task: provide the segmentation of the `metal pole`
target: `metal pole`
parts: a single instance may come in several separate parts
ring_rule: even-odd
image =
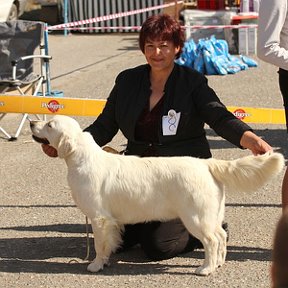
[[[176,18],[174,19],[178,21],[178,7],[177,0],[173,1],[175,2],[175,6],[174,9],[175,7],[174,11],[176,12],[174,12],[175,14],[174,18]]]
[[[68,0],[64,0],[64,24],[68,23]],[[65,27],[64,29],[64,36],[67,36],[68,35],[68,31]]]
[[[50,76],[50,69],[49,62],[45,62],[46,74],[47,78],[46,81],[47,91],[48,97],[51,93],[51,89]],[[45,55],[49,55],[48,37],[48,31],[47,27],[48,27],[47,23],[45,23],[44,28],[44,41],[45,51]]]

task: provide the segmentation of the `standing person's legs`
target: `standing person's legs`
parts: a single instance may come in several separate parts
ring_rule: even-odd
[[[283,212],[288,206],[288,169],[286,166],[286,169],[282,183],[282,206]]]
[[[279,74],[279,85],[283,100],[284,110],[285,108],[286,123],[287,133],[288,131],[288,71],[285,70],[280,68],[278,72]]]
[[[284,106],[286,119],[286,123],[287,133],[288,131],[288,71],[284,70],[280,68],[279,71],[279,83],[280,89],[283,99]],[[288,170],[286,167],[286,169],[282,184],[282,205],[283,211],[287,206],[288,208]]]

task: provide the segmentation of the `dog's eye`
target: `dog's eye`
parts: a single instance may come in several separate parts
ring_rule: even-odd
[[[47,125],[49,128],[52,128],[51,122],[48,122]]]

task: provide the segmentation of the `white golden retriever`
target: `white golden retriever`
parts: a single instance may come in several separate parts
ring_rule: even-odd
[[[196,274],[208,275],[225,262],[226,250],[226,234],[221,225],[224,218],[225,200],[224,188],[235,191],[253,191],[265,184],[281,171],[284,165],[284,157],[278,153],[267,153],[261,156],[250,156],[235,160],[228,161],[213,159],[200,159],[189,157],[155,157],[143,158],[111,154],[102,150],[95,142],[89,132],[83,132],[78,123],[72,118],[65,116],[56,116],[47,122],[43,121],[32,121],[30,125],[34,139],[39,142],[45,142],[57,149],[60,158],[64,158],[68,167],[68,181],[75,203],[91,221],[94,237],[96,257],[88,266],[89,271],[96,272],[102,269],[108,262],[110,255],[121,243],[121,234],[124,224],[130,224],[155,220],[165,221],[179,217],[191,234],[200,239],[203,244],[205,252],[205,260],[203,265],[197,268]]]

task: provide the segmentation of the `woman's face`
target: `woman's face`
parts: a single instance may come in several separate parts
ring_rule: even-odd
[[[164,70],[169,69],[173,67],[176,54],[180,51],[180,47],[175,47],[173,42],[169,41],[155,41],[147,40],[144,47],[144,54],[148,63],[151,67],[152,70]]]

